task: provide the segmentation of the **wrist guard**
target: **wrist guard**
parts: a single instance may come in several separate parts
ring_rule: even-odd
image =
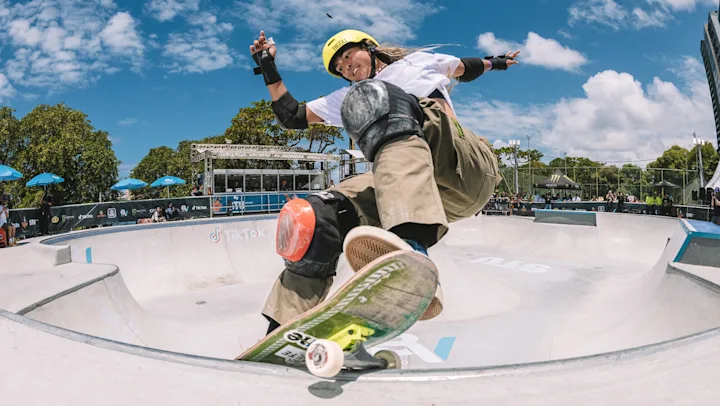
[[[458,82],[469,82],[474,80],[484,73],[485,69],[485,65],[482,58],[472,57],[474,58],[460,58],[465,67],[463,75],[458,78]]]
[[[306,116],[306,109],[305,105],[299,105],[298,101],[288,92],[286,92],[276,101],[271,102],[271,106],[281,126],[286,129],[307,129],[309,125]]]
[[[489,60],[491,64],[491,70],[507,70],[507,60],[512,58],[505,56],[497,57],[491,56],[487,56],[483,59]]]
[[[254,70],[255,75],[263,74],[263,75],[266,86],[272,84],[276,83],[282,80],[278,72],[274,62],[274,58],[270,55],[268,50],[263,50],[252,55],[252,57],[258,66]]]

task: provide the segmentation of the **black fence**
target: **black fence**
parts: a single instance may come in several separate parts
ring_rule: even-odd
[[[603,212],[618,212],[651,215],[660,215],[686,218],[704,221],[711,221],[710,207],[701,206],[676,205],[670,206],[648,205],[644,203],[624,203],[620,209],[617,203],[601,201],[561,202],[540,203],[518,202],[512,202],[507,198],[491,198],[483,210],[483,214],[494,215],[509,215],[512,211],[512,215],[529,216],[534,216],[534,209],[546,209],[573,210]]]

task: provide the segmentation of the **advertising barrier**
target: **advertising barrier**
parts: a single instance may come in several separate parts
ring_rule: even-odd
[[[627,203],[623,204],[623,213],[654,215],[664,215],[673,217],[677,217],[681,213],[682,217],[698,220],[706,221],[710,221],[710,208],[702,206],[696,206],[676,205],[665,208],[654,205],[651,206],[644,203]],[[617,203],[610,203],[603,201],[583,201],[581,202],[553,202],[549,203],[550,209],[584,211],[607,212],[617,212]],[[534,209],[546,209],[546,203],[515,202],[512,209],[513,215],[528,216],[534,216]],[[505,214],[508,212],[498,209],[508,205],[508,199],[499,198],[490,200],[483,211],[488,214]],[[670,213],[662,212],[664,210]]]
[[[178,211],[177,218],[204,218],[210,216],[209,197],[187,197],[179,198],[131,201],[115,201],[99,203],[51,207],[48,225],[48,233],[54,234],[66,232],[77,229],[123,224],[133,224],[143,218],[150,218],[154,210],[159,207],[166,209],[170,202]],[[10,211],[10,221],[16,228],[16,236],[25,238],[40,235],[40,209],[19,209]]]
[[[170,203],[177,209],[177,216],[173,219],[186,219],[277,212],[290,200],[309,196],[308,192],[270,192],[266,193],[235,193],[206,196],[129,201],[117,201],[52,207],[48,225],[49,235],[67,232],[77,229],[136,223],[141,219],[149,219],[158,206],[166,210]],[[40,209],[12,209],[10,213],[10,222],[16,229],[16,237],[22,239],[41,235],[40,216]],[[616,210],[616,205],[603,202],[588,201],[586,202],[551,202],[551,209],[606,212]],[[699,220],[710,221],[710,208],[699,206],[673,206],[669,215],[675,218],[680,211],[683,217]],[[661,215],[660,207],[647,205],[643,203],[625,203],[623,211],[629,213]],[[545,209],[545,203],[515,202],[512,209],[513,215],[534,216],[534,209]],[[509,205],[507,199],[491,199],[484,210],[485,214],[509,214]]]

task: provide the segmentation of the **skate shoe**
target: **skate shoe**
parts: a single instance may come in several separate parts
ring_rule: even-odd
[[[347,235],[343,243],[343,249],[349,264],[353,271],[356,272],[380,256],[399,250],[407,250],[416,251],[428,256],[427,250],[420,244],[412,240],[405,240],[393,233],[377,227],[367,226],[359,226],[352,229]],[[435,294],[431,303],[419,320],[428,320],[434,318],[442,312],[444,299],[442,290],[439,282]]]

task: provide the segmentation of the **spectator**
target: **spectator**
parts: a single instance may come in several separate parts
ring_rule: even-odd
[[[199,186],[194,186],[191,193],[192,196],[202,196],[202,191],[197,187]]]
[[[608,190],[608,191],[605,198],[606,202],[606,212],[611,212],[613,208],[613,203],[615,200],[615,196],[612,191],[613,190]]]
[[[5,232],[7,240],[8,246],[15,246],[15,227],[13,227],[9,220],[9,209],[7,205],[7,198],[4,196],[0,196],[0,226]]]
[[[653,215],[655,215],[656,206],[655,205],[655,199],[652,195],[648,194],[646,197],[645,202],[647,206],[648,214]]]
[[[157,207],[151,218],[152,223],[153,222],[163,222],[165,221],[165,217],[163,214],[162,208],[161,207]]]
[[[671,216],[671,215],[673,204],[672,198],[666,193],[664,197],[661,201],[662,205],[662,215],[667,216]]]
[[[617,212],[619,213],[623,213],[624,211],[624,207],[625,197],[623,193],[622,192],[618,192],[617,197]]]
[[[40,216],[39,221],[40,235],[44,236],[49,234],[49,226],[51,215],[52,197],[49,195],[43,196],[40,209]]]
[[[174,219],[179,217],[179,211],[173,205],[171,201],[168,205],[167,210],[166,208],[165,216],[167,220],[174,220]]]
[[[712,222],[717,225],[720,225],[720,188],[715,188],[711,196],[712,218]]]

